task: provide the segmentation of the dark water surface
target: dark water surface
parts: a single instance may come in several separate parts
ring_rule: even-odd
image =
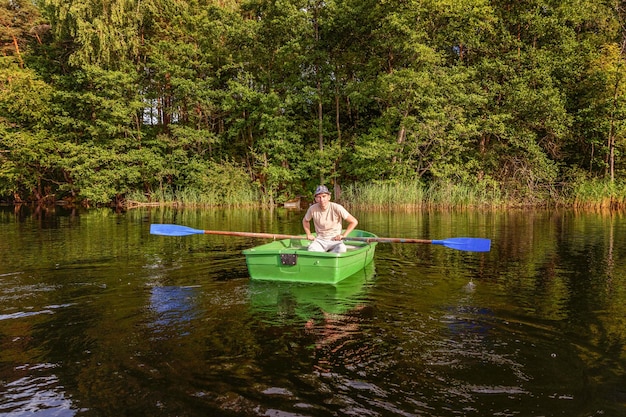
[[[560,212],[429,212],[407,213],[354,212],[363,228],[381,236],[435,239],[465,236],[492,238],[491,253],[468,253],[431,245],[379,244],[373,265],[336,287],[250,281],[241,251],[264,242],[248,238],[205,235],[170,237],[149,235],[150,223],[175,223],[203,229],[301,234],[301,211],[142,209],[119,214],[106,210],[74,212],[59,208],[37,211],[0,207],[0,414],[4,416],[484,416],[626,416],[626,217],[618,215]]]

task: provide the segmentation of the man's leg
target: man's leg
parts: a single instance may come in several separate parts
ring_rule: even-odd
[[[335,245],[334,245],[330,251],[336,253],[343,253],[347,252],[347,248],[345,244],[343,242],[339,242]]]
[[[343,242],[344,241],[331,241],[327,240],[315,239],[308,247],[308,251],[321,252],[326,252],[343,253],[347,251],[347,248]]]
[[[325,249],[322,244],[318,239],[316,239],[310,243],[308,247],[308,251],[319,252],[325,252]]]

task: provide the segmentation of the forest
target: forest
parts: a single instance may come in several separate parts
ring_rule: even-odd
[[[277,205],[300,195],[309,198],[317,183],[333,187],[335,200],[375,205],[436,203],[454,206],[626,205],[626,1],[613,0],[0,0],[0,201],[6,203],[59,203],[91,206],[165,203],[238,205],[243,204]]]

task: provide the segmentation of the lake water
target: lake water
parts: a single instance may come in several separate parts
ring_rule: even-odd
[[[181,237],[150,236],[150,223],[173,223],[203,229],[294,234],[302,233],[300,211],[139,209],[119,214],[109,210],[81,211],[0,207],[0,416],[439,416],[626,416],[626,217],[621,214],[578,213],[569,211],[443,212],[355,212],[361,227],[380,236],[437,239],[466,236],[492,238],[491,253],[470,253],[427,244],[379,244],[373,265],[337,287],[250,281],[241,251],[265,241],[239,237],[200,235]]]

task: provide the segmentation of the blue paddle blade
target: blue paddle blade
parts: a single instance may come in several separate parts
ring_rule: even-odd
[[[466,251],[481,252],[486,252],[490,251],[491,242],[490,239],[480,238],[465,238],[451,238],[443,240],[433,240],[432,244],[442,245],[446,247],[458,250]]]
[[[204,230],[195,229],[185,226],[176,225],[172,224],[151,224],[150,229],[150,233],[155,235],[174,236],[184,236],[196,234],[204,234]]]

